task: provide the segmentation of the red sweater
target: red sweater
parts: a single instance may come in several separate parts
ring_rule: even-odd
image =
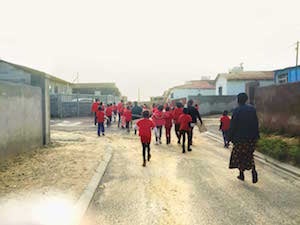
[[[132,120],[132,114],[131,110],[125,109],[123,115],[125,118],[126,122],[128,122]]]
[[[170,111],[166,111],[164,115],[165,123],[165,127],[169,128],[172,127],[172,122],[173,116],[171,112]]]
[[[98,110],[99,103],[98,102],[94,102],[92,105],[91,110],[93,112],[97,112]]]
[[[100,123],[104,122],[105,119],[105,115],[103,111],[97,111],[97,122]]]
[[[145,136],[149,138],[151,138],[151,132],[152,128],[156,127],[155,126],[154,123],[149,119],[146,118],[139,120],[136,125],[139,127],[139,136]]]
[[[174,122],[175,124],[179,124],[180,122],[179,121],[179,117],[182,113],[183,115],[183,108],[175,108],[173,112],[173,116]]]
[[[152,120],[156,127],[157,126],[164,126],[165,124],[164,113],[161,111],[157,110],[153,113]]]
[[[220,122],[222,123],[221,129],[222,131],[226,131],[229,130],[230,126],[230,118],[227,116],[223,116],[220,118]]]
[[[112,113],[113,109],[112,106],[109,106],[106,110],[106,116],[110,117],[111,115],[112,117]]]
[[[180,123],[180,130],[183,131],[189,131],[190,127],[189,125],[192,121],[192,117],[188,114],[181,114],[178,120]]]

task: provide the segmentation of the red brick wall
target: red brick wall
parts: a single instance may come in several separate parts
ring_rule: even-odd
[[[255,89],[255,105],[260,122],[260,126],[269,130],[282,132],[293,135],[300,135],[300,82],[295,82],[297,83],[292,83],[280,85],[274,85],[266,87],[259,87]]]

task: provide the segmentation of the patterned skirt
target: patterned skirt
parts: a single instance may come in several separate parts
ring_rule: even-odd
[[[234,143],[234,146],[232,151],[231,154],[229,166],[230,169],[237,168],[244,171],[245,170],[249,170],[253,168],[255,166],[254,161],[253,152],[254,154],[256,144],[256,140],[247,140],[249,141],[245,141]]]

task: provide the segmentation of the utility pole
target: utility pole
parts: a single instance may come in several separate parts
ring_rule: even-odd
[[[138,88],[138,104],[140,101],[140,88]]]
[[[299,41],[297,41],[296,46],[296,68],[298,65],[298,59],[299,45]]]

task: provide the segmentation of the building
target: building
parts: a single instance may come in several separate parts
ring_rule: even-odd
[[[111,95],[120,97],[121,95],[121,94],[115,83],[74,83],[76,84],[72,84],[72,93],[75,94],[80,94],[99,95]]]
[[[226,73],[218,74],[215,80],[215,95],[237,95],[238,93],[245,92],[246,90],[247,83],[252,83],[254,82],[258,84],[258,86],[266,86],[274,84],[274,72],[272,71],[243,71],[235,70],[237,71],[232,71],[228,73]]]
[[[188,99],[189,96],[195,96],[199,95],[206,96],[215,95],[215,87],[212,80],[193,80],[187,82],[183,85],[176,86],[172,88],[171,88],[164,93],[165,101],[172,101],[176,99]]]
[[[300,66],[296,66],[298,67],[290,67],[282,69],[275,70],[274,73],[274,82],[277,84],[287,83],[298,82],[300,81]]]
[[[35,86],[41,87],[42,83],[43,80],[47,80],[48,86],[49,94],[72,94],[71,83],[46,73],[30,68],[23,66],[0,60],[0,80],[16,83],[20,83]]]

